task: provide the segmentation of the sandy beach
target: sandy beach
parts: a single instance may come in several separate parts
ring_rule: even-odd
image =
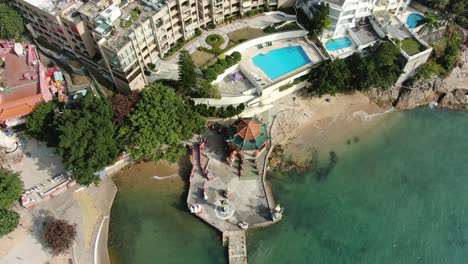
[[[366,96],[359,92],[351,94],[341,94],[334,96],[329,96],[308,98],[297,95],[289,96],[275,103],[274,108],[270,110],[269,116],[276,116],[271,132],[273,144],[281,144],[287,154],[296,160],[306,159],[311,150],[320,147],[333,145],[342,141],[352,140],[355,135],[363,132],[378,124],[379,118],[374,118],[392,109],[384,109],[373,103]]]

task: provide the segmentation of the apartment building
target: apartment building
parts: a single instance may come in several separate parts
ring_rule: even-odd
[[[273,8],[294,4],[294,0],[141,0],[137,1],[131,0],[126,1],[114,0],[15,0],[16,4],[23,13],[26,19],[28,28],[35,37],[42,37],[59,47],[70,52],[87,63],[91,63],[103,70],[110,76],[118,89],[122,91],[141,89],[149,83],[143,72],[148,63],[156,61],[158,57],[162,57],[179,41],[183,41],[195,35],[196,30],[212,22],[217,24],[232,16],[239,15],[254,9]],[[98,61],[92,58],[103,58]]]
[[[343,34],[347,29],[356,27],[358,23],[371,15],[373,11],[378,11],[383,10],[397,14],[400,9],[409,5],[410,0],[301,0],[297,2],[297,6],[303,10],[305,14],[311,17],[314,11],[314,6],[317,4],[328,4],[330,8],[329,17],[332,22],[331,28],[330,28],[324,33],[332,37]]]

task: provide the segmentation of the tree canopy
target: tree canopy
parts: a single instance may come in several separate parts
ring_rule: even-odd
[[[70,224],[68,221],[60,219],[50,219],[44,223],[44,231],[43,236],[46,248],[48,248],[53,255],[58,255],[67,252],[72,246],[77,234],[77,229],[76,224]]]
[[[5,208],[11,206],[13,202],[17,201],[21,196],[23,188],[23,183],[19,176],[19,174],[17,173],[1,169],[0,170],[0,208]]]
[[[20,36],[24,31],[23,17],[11,6],[7,4],[0,4],[0,38],[7,39],[16,38]]]
[[[112,107],[114,114],[114,118],[113,120],[116,125],[122,125],[127,118],[129,114],[141,97],[139,92],[137,91],[132,91],[129,95],[125,95],[119,94],[115,95],[112,99]]]
[[[190,106],[182,101],[182,99],[175,94],[174,90],[161,84],[157,83],[150,86],[142,91],[142,98],[130,115],[127,122],[120,130],[120,135],[127,144],[127,150],[135,159],[148,158],[154,160],[166,159],[172,162],[176,161],[184,151],[181,141],[192,138],[194,133],[199,134],[205,131],[205,124],[203,119],[198,113],[194,112]]]
[[[99,178],[95,173],[103,169],[107,166],[115,162],[120,152],[116,138],[116,128],[112,121],[113,115],[110,103],[89,94],[79,99],[70,109],[65,109],[55,120],[54,125],[56,129],[59,141],[57,147],[57,151],[62,158],[67,171],[72,170],[73,177],[82,185],[87,185],[98,182]]]
[[[309,29],[308,27],[309,32],[317,36],[322,35],[323,31],[331,26],[331,21],[329,17],[328,17],[330,9],[329,5],[324,3],[319,3],[321,4],[315,4],[314,6],[314,10],[312,13],[312,18],[309,24]]]
[[[357,53],[345,59],[337,59],[330,61],[326,61],[310,72],[309,79],[312,85],[310,91],[319,95],[328,94],[334,95],[339,92],[349,92],[355,90],[367,90],[371,88],[376,88],[387,89],[393,85],[398,79],[401,73],[401,67],[399,61],[400,52],[398,48],[392,43],[388,41],[383,41],[371,55],[364,57]]]
[[[196,68],[192,59],[188,51],[186,50],[182,50],[179,55],[179,63],[178,61],[179,69],[179,78],[180,86],[182,90],[182,93],[186,95],[190,95],[194,92],[194,88],[196,88],[197,80],[196,71],[195,73]]]
[[[343,59],[336,59],[334,60],[328,60],[324,62],[318,67],[310,72],[309,80],[312,84],[312,88],[317,95],[329,94],[334,95],[339,92],[347,90],[349,87],[349,81],[351,77],[351,73],[346,63]]]
[[[42,140],[48,143],[48,145],[55,146],[57,141],[55,130],[53,125],[54,117],[54,111],[59,108],[58,102],[52,101],[42,103],[37,106],[32,114],[27,117],[26,122],[26,126],[27,130],[26,133],[30,136],[39,140]]]
[[[19,215],[17,212],[10,210],[4,209],[0,209],[0,237],[1,237],[11,232],[16,228],[19,223]]]

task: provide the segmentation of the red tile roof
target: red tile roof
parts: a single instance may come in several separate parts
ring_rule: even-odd
[[[3,73],[0,77],[2,84],[6,85],[3,92],[0,92],[0,123],[13,119],[25,116],[33,111],[37,104],[43,101],[48,101],[52,99],[52,95],[49,91],[45,77],[44,68],[38,59],[35,48],[29,45],[27,48],[27,52],[26,56],[18,56],[14,51],[12,47],[6,48],[0,48],[3,53],[3,58],[5,61]]]

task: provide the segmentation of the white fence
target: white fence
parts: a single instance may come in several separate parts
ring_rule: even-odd
[[[307,35],[307,31],[303,30],[294,30],[296,31],[291,31],[278,33],[265,36],[253,39],[242,43],[227,51],[226,54],[230,55],[234,52],[241,52],[242,54],[242,51],[248,48],[256,45],[265,43],[269,41],[276,41],[280,40],[296,38],[303,37]]]

